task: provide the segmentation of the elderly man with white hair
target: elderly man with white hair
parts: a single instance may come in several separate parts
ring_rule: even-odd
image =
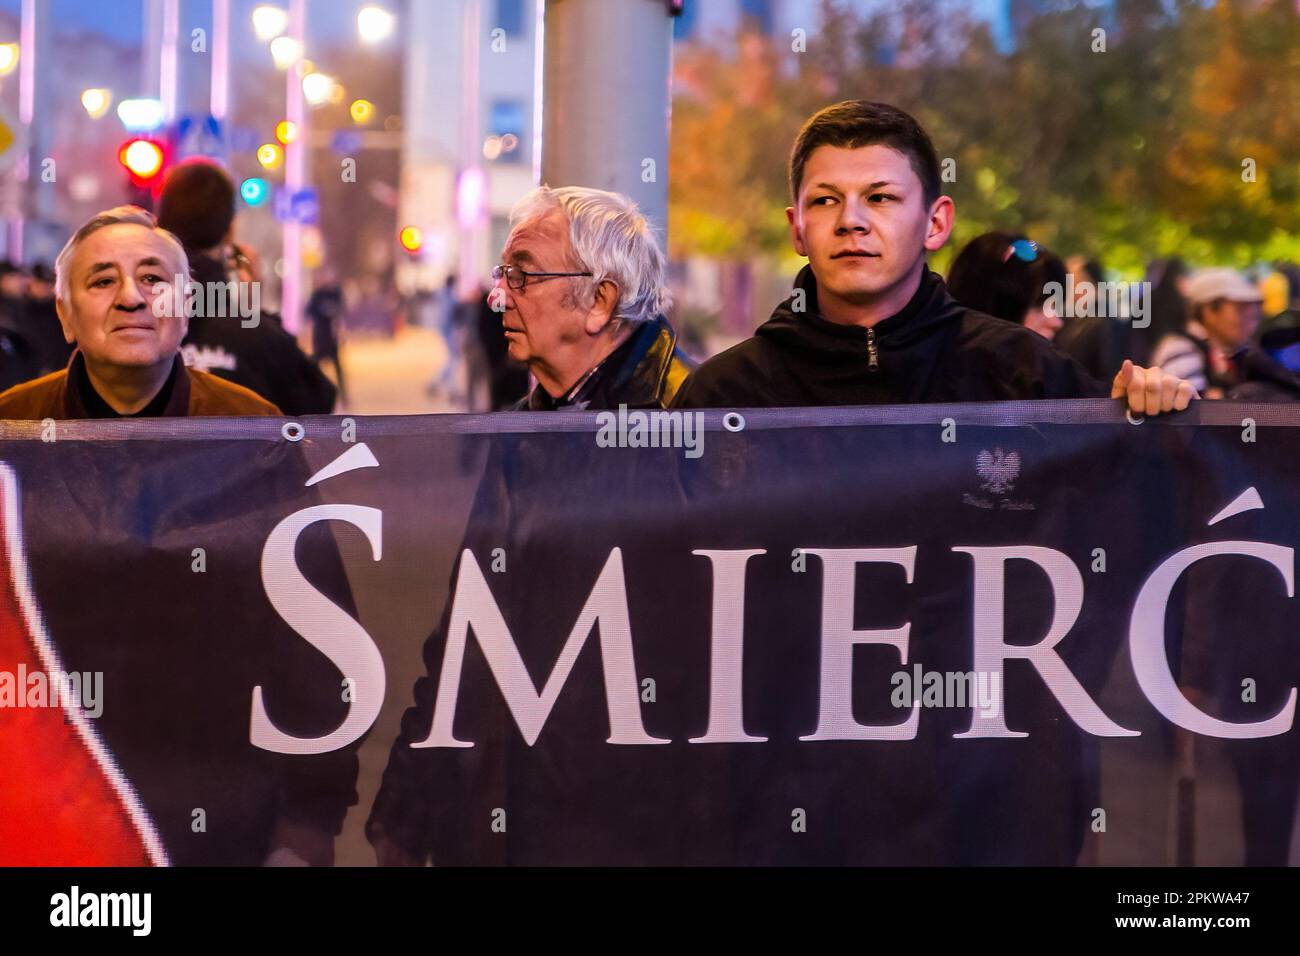
[[[0,395],[0,418],[25,420],[146,417],[279,415],[279,409],[245,388],[184,366],[179,347],[188,327],[184,307],[177,311],[172,287],[178,276],[189,277],[188,259],[178,239],[158,227],[153,216],[139,207],[123,206],[104,211],[85,223],[66,244],[56,261],[56,309],[66,340],[77,347],[67,368],[14,387]]]
[[[488,299],[500,313],[510,356],[528,366],[538,384],[517,408],[538,410],[666,407],[695,364],[677,347],[677,335],[664,316],[671,300],[665,285],[665,259],[646,221],[630,198],[615,193],[583,187],[550,188],[542,186],[523,198],[511,213],[512,228],[499,265],[493,269],[494,286]]]

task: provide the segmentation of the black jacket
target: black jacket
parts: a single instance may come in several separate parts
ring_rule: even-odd
[[[337,390],[316,364],[302,352],[294,338],[281,327],[278,319],[263,311],[256,326],[245,327],[244,322],[227,309],[227,317],[194,315],[181,348],[187,365],[212,374],[248,388],[277,406],[287,415],[330,414],[333,410]],[[227,278],[221,263],[206,256],[191,254],[191,276],[197,283],[226,282]]]
[[[1019,325],[971,310],[950,297],[940,276],[925,268],[917,291],[902,311],[867,328],[835,324],[822,318],[818,310],[816,280],[806,265],[795,280],[796,293],[781,304],[753,337],[707,361],[686,381],[673,404],[677,407],[715,407],[818,406],[1101,397],[1110,394],[1107,386],[1093,379],[1076,361],[1056,351],[1046,339]],[[795,310],[799,290],[804,291],[802,311]]]
[[[516,410],[554,410],[564,408],[594,410],[617,409],[621,404],[631,408],[667,408],[688,376],[697,364],[677,347],[677,334],[665,317],[659,316],[636,327],[632,335],[608,356],[569,398],[558,400],[551,397],[539,384],[516,406]]]
[[[1265,402],[1289,402],[1300,401],[1300,375],[1292,371],[1273,358],[1263,349],[1258,346],[1250,346],[1233,356],[1234,368],[1240,382],[1229,390],[1226,397],[1234,401]]]

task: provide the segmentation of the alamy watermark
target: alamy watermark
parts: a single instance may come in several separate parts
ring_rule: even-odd
[[[243,328],[256,328],[260,323],[261,302],[260,281],[199,282],[177,274],[172,283],[159,285],[153,303],[153,312],[156,317],[187,315],[216,318],[239,318]]]
[[[49,673],[39,670],[28,671],[25,664],[19,664],[16,672],[0,670],[0,708],[61,708],[66,702],[79,707],[91,718],[101,717],[103,710],[103,672],[67,672],[57,671]]]
[[[891,704],[898,708],[977,708],[985,717],[1001,714],[1001,672],[985,672],[924,671],[920,663],[915,663],[911,671],[903,670],[895,672],[891,677]]]
[[[1094,317],[1123,319],[1131,321],[1134,328],[1145,329],[1151,324],[1152,283],[1148,282],[1075,282],[1073,274],[1067,272],[1065,283],[1049,282],[1044,285],[1045,303],[1061,318]]]
[[[596,437],[598,448],[683,448],[685,458],[698,458],[702,456],[704,437],[704,416],[702,412],[652,410],[629,410],[625,404],[620,404],[617,413],[603,410],[597,416],[599,427]]]

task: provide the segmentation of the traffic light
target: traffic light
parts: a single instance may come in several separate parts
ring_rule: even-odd
[[[244,179],[240,187],[241,196],[249,207],[257,207],[263,205],[270,195],[270,187],[266,180],[256,177]]]
[[[399,233],[399,243],[411,257],[418,256],[424,245],[423,231],[417,226],[409,225],[401,229]]]
[[[167,154],[163,145],[156,141],[141,137],[135,137],[124,143],[120,148],[118,154],[119,161],[129,174],[132,186],[138,189],[149,189],[159,183],[167,162]]]

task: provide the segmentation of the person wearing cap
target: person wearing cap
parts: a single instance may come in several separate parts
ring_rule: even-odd
[[[181,416],[279,416],[280,410],[248,389],[185,367],[179,349],[188,325],[184,309],[177,315],[170,286],[177,275],[188,275],[189,266],[183,247],[173,235],[157,227],[152,215],[139,207],[123,206],[102,212],[83,225],[64,246],[56,261],[56,309],[66,340],[78,348],[67,367],[0,393],[0,419],[28,420]]]
[[[1235,358],[1249,346],[1260,322],[1263,297],[1255,286],[1231,268],[1211,268],[1196,272],[1187,283],[1187,299],[1191,313],[1183,330],[1165,335],[1157,344],[1152,354],[1151,364],[1188,381],[1207,398],[1221,398],[1241,380]]]

